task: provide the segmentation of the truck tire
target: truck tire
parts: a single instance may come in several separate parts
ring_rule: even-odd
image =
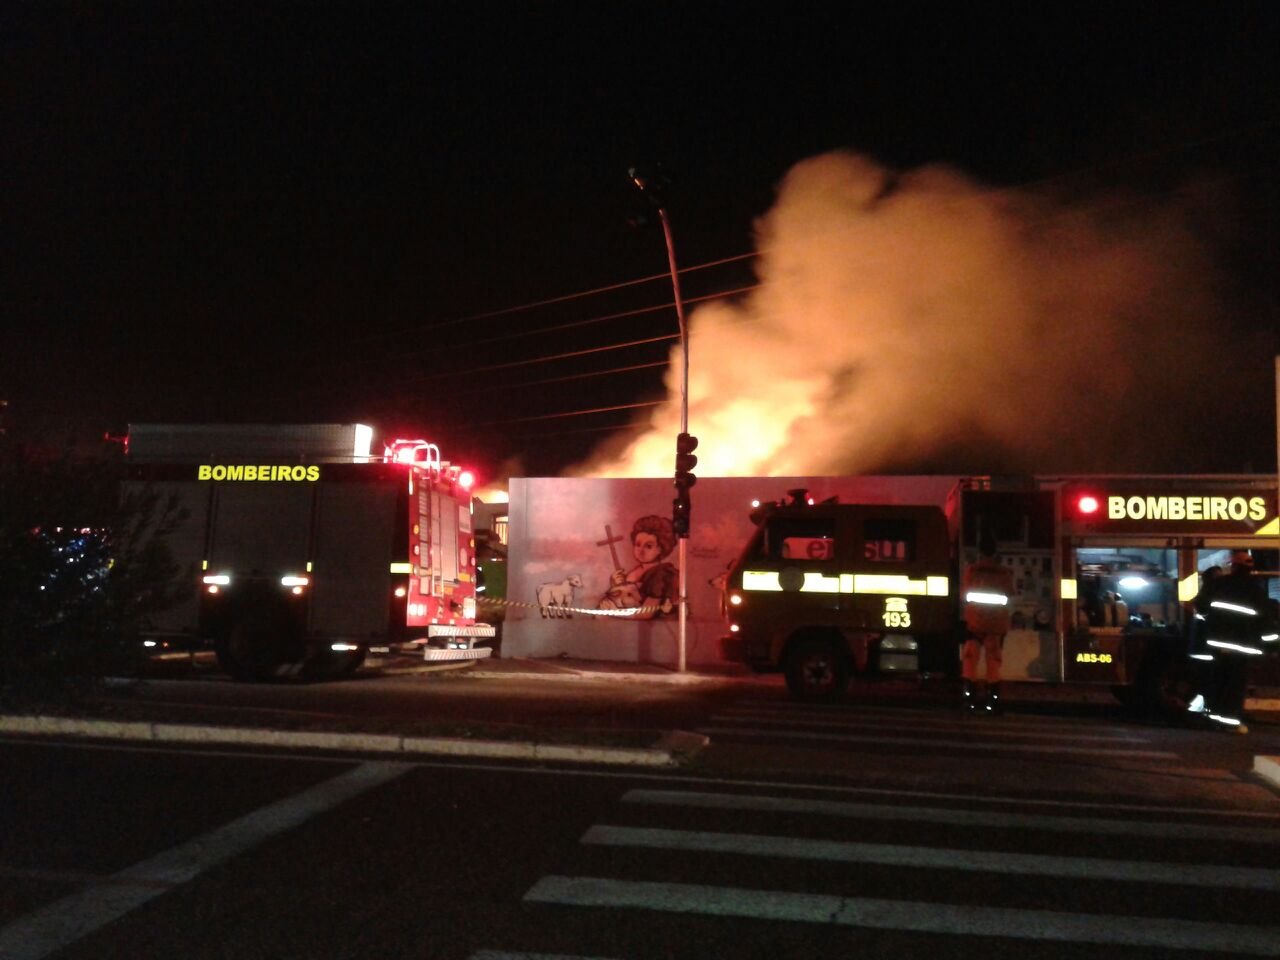
[[[236,681],[264,681],[274,677],[283,662],[276,649],[270,625],[250,619],[241,619],[232,624],[229,630],[217,639],[215,650],[219,667]]]
[[[308,658],[303,673],[304,677],[310,680],[326,681],[344,679],[353,676],[364,663],[368,653],[368,647],[363,645],[353,651],[337,652],[326,650]]]
[[[1165,647],[1152,644],[1148,646],[1131,685],[1112,687],[1112,693],[1125,708],[1141,716],[1149,718],[1160,718],[1182,715],[1194,691],[1189,667],[1192,662]]]
[[[300,673],[305,655],[305,642],[302,625],[289,616],[287,610],[267,608],[249,608],[242,611],[232,622],[226,633],[217,640],[215,650],[220,668],[237,681],[262,682]]]
[[[811,638],[796,643],[788,653],[785,668],[786,683],[792,698],[805,701],[828,701],[837,699],[845,695],[850,675],[850,659],[842,644],[835,640]]]

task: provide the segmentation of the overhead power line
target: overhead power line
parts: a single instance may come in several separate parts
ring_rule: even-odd
[[[670,272],[663,273],[509,307],[451,319],[412,328],[371,334],[347,341],[356,344],[432,332],[467,323],[504,316],[602,294],[661,280],[670,281]],[[754,251],[680,268],[679,273],[683,275],[756,257],[758,253]]]
[[[593,408],[588,409],[525,417],[483,422],[475,424],[476,427],[482,427],[550,420],[594,414],[655,407],[660,405],[665,401],[650,401]]]
[[[419,383],[439,379],[478,374],[589,355],[679,339],[679,334],[669,334],[648,338],[567,352],[555,355],[536,357],[478,367],[465,370],[441,371],[416,377],[398,378],[397,384]]]
[[[584,327],[614,320],[627,318],[674,308],[674,300],[659,304],[576,321],[567,322],[468,342],[467,347],[476,347],[519,338]],[[734,296],[758,289],[759,283],[746,286],[701,296],[683,298],[686,304],[699,303]]]
[[[499,390],[521,389],[620,374],[668,366],[668,360],[662,360],[646,363],[636,364],[536,380],[511,383],[495,382],[461,390],[461,394],[488,392]]]

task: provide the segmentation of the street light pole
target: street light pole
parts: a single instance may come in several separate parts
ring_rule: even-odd
[[[682,360],[680,403],[680,434],[688,434],[688,404],[689,342],[685,311],[680,289],[678,269],[671,226],[665,205],[650,187],[649,180],[633,168],[630,172],[632,181],[641,192],[646,194],[657,208],[664,235],[667,250],[675,303],[679,326]],[[677,649],[678,672],[685,673],[687,668],[687,625],[688,615],[687,592],[687,536],[679,536],[678,541],[678,627]]]
[[[667,248],[675,302],[679,326],[682,360],[681,387],[680,434],[688,434],[689,340],[683,302],[680,289],[677,264],[670,222],[664,207],[658,207]],[[679,536],[678,541],[678,589],[679,599],[678,622],[678,672],[682,673],[686,671],[688,605],[687,600],[687,536]]]

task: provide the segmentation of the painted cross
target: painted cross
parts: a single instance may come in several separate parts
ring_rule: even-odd
[[[608,546],[610,550],[612,560],[615,569],[621,569],[621,567],[615,546],[616,543],[625,541],[625,537],[621,535],[613,535],[611,525],[605,524],[606,539],[596,542],[596,546]]]

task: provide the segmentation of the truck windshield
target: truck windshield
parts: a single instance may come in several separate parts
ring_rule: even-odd
[[[774,517],[767,521],[762,532],[752,543],[750,557],[756,559],[829,559],[834,555],[835,521],[829,518]]]

